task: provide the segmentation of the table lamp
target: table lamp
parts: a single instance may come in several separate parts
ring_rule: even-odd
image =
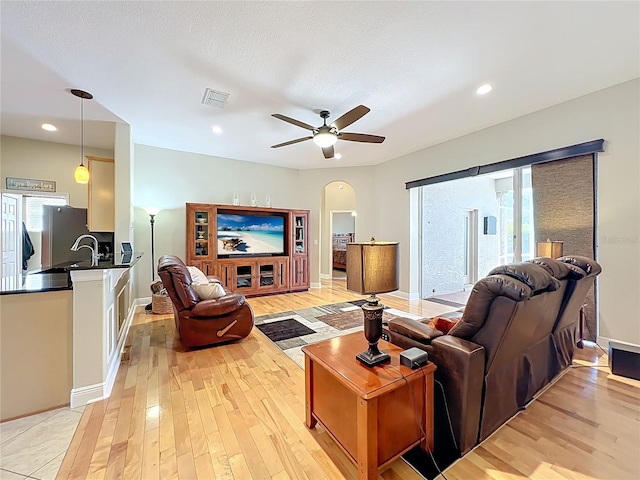
[[[547,257],[555,259],[559,258],[563,256],[563,241],[552,241],[548,239],[543,242],[537,242],[536,249],[536,255],[539,257]]]
[[[370,242],[356,243],[347,243],[347,289],[365,295],[371,295],[362,306],[364,314],[364,335],[369,343],[369,349],[357,355],[357,359],[366,366],[371,367],[390,361],[389,355],[379,351],[377,344],[382,334],[382,322],[384,306],[379,302],[376,294],[394,291],[398,289],[398,242],[379,242],[372,238]]]

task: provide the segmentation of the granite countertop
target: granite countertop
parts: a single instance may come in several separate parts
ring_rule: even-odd
[[[68,271],[104,269],[121,268],[129,268],[135,265],[144,254],[140,252],[134,252],[128,255],[117,253],[106,259],[100,259],[97,266],[92,266],[89,259],[83,261],[52,266],[51,268],[44,270],[44,273],[48,273],[52,269],[63,269]]]
[[[20,282],[12,283],[8,283],[2,286],[0,290],[0,295],[11,294],[30,293],[54,291],[65,290],[72,290],[72,284],[68,273],[47,273],[43,274],[29,274],[22,277]]]
[[[107,259],[100,260],[96,266],[92,266],[90,260],[71,263],[58,264],[47,268],[30,272],[26,275],[22,276],[21,280],[13,284],[7,283],[0,288],[0,295],[8,294],[31,293],[73,289],[70,277],[70,271],[105,269],[122,268],[132,268],[144,254],[140,252],[133,252],[132,254],[126,255],[118,253]]]

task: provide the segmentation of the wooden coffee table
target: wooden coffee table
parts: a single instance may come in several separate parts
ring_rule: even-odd
[[[434,434],[433,421],[433,376],[436,366],[431,362],[415,371],[399,365],[399,354],[404,350],[383,340],[378,343],[380,350],[391,355],[391,362],[370,369],[356,360],[355,355],[367,349],[368,345],[362,331],[302,347],[305,357],[306,395],[306,426],[313,429],[318,421],[357,466],[359,479],[378,479],[378,471],[418,444],[433,451]],[[421,434],[419,423],[426,435]]]

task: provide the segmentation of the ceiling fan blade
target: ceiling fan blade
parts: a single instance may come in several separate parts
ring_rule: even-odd
[[[348,112],[344,114],[332,123],[339,131],[355,122],[361,118],[371,110],[363,105],[359,105]]]
[[[283,121],[287,122],[305,129],[313,131],[314,127],[305,123],[286,116],[279,114],[272,114],[272,116]]]
[[[372,143],[382,143],[385,139],[385,137],[375,135],[356,133],[341,132],[338,136],[339,139],[344,140],[357,142]]]
[[[332,146],[327,147],[322,149],[324,156],[326,159],[330,159],[334,157],[335,153],[334,152],[334,147]]]
[[[285,146],[294,144],[314,138],[311,136],[307,137],[305,137],[293,140],[279,144],[271,146],[271,148],[277,148]]]

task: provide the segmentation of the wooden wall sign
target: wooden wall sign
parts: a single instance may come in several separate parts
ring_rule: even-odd
[[[48,180],[28,179],[10,177],[6,177],[6,188],[14,190],[22,190],[42,192],[56,192],[56,182]]]

